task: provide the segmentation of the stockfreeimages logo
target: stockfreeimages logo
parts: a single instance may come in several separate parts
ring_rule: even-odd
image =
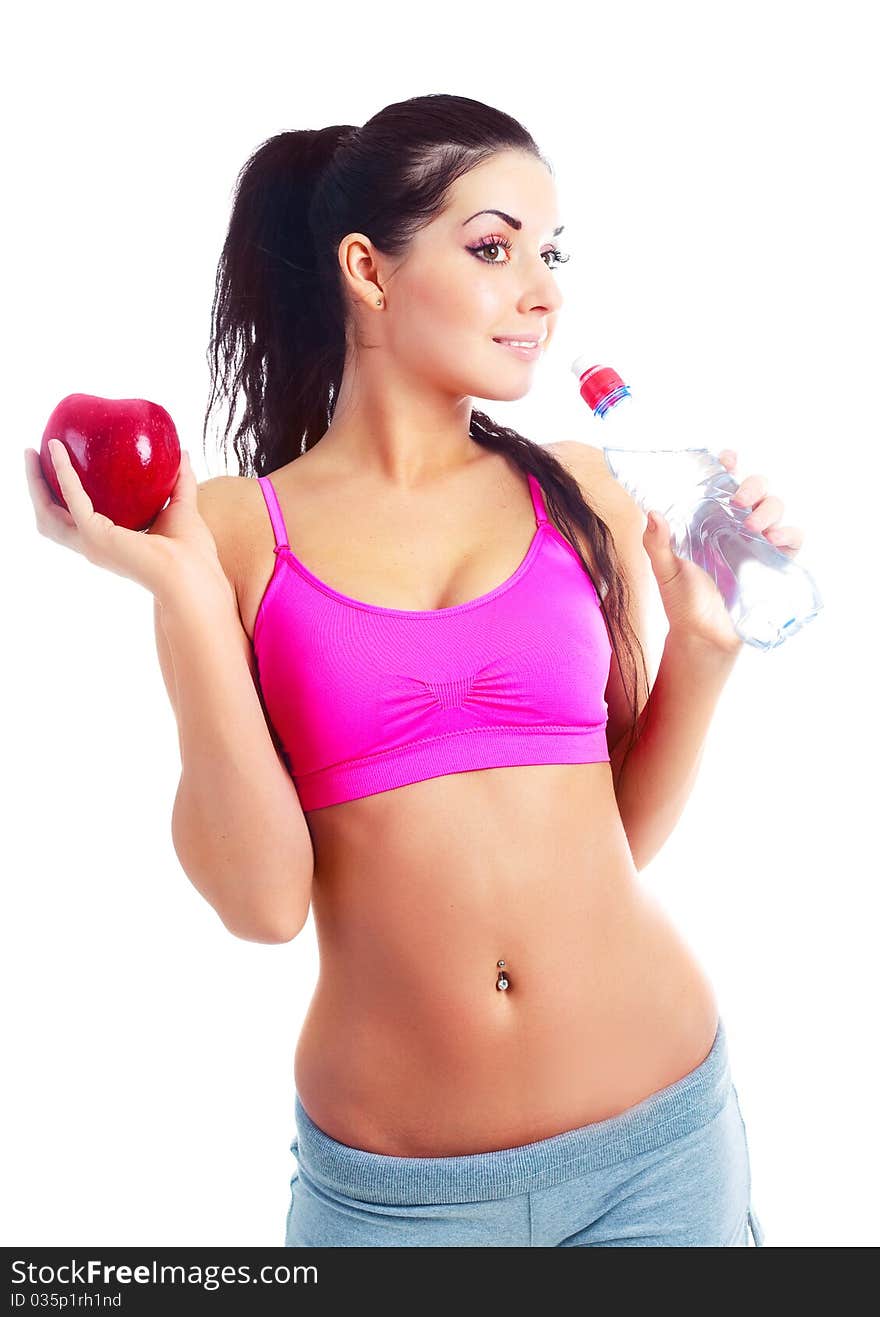
[[[74,1258],[62,1264],[32,1263],[19,1258],[11,1262],[11,1279],[13,1284],[56,1290],[69,1287],[154,1286],[158,1285],[197,1286],[205,1290],[216,1290],[225,1285],[284,1285],[292,1283],[317,1283],[317,1267],[313,1264],[265,1264],[254,1271],[247,1265],[213,1265],[160,1263],[156,1260],[135,1265],[110,1263],[94,1258],[81,1263]],[[12,1295],[12,1306],[20,1306],[27,1300],[24,1292]],[[60,1294],[52,1306],[63,1307]]]

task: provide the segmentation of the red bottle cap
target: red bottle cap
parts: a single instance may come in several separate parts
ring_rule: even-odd
[[[613,368],[596,365],[586,365],[590,358],[580,355],[572,364],[571,370],[579,378],[581,395],[594,412],[600,402],[616,389],[625,387],[624,382],[620,376]]]

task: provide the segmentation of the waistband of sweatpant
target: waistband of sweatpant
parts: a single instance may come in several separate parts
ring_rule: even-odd
[[[590,1170],[605,1167],[659,1147],[701,1128],[719,1113],[728,1099],[732,1082],[724,1023],[720,1018],[710,1052],[694,1070],[617,1115],[526,1144],[479,1153],[436,1157],[403,1157],[367,1151],[336,1141],[314,1123],[295,1092],[294,1106],[297,1134],[291,1145],[302,1171],[339,1194],[366,1201],[387,1204],[450,1203],[508,1197],[557,1184]]]

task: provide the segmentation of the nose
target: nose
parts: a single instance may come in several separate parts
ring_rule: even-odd
[[[523,304],[532,315],[542,311],[546,314],[553,314],[560,309],[564,301],[555,272],[543,260],[542,263],[545,273],[538,281],[537,286],[532,286],[531,291],[524,291]]]

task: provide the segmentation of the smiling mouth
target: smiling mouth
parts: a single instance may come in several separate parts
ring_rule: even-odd
[[[494,339],[492,341],[524,359],[528,360],[537,358],[540,354],[542,350],[542,343],[523,340],[515,342]]]

